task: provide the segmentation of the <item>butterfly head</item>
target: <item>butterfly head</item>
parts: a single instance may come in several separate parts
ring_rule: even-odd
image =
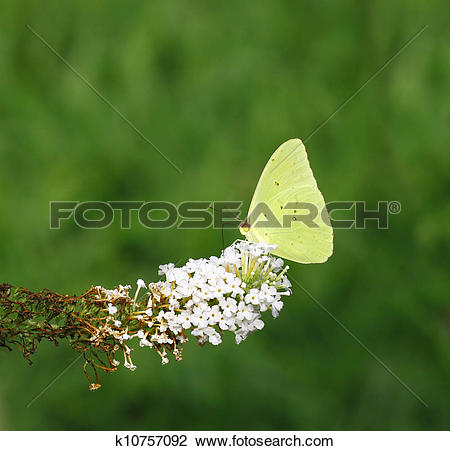
[[[245,236],[250,230],[251,227],[249,223],[245,221],[246,222],[242,222],[239,226],[239,230],[241,233],[241,234]]]

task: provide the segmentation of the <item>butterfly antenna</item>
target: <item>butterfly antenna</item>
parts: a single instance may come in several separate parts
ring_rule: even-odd
[[[224,237],[224,226],[222,223],[221,228],[221,232],[222,248],[222,252],[225,248]],[[220,211],[215,209],[211,204],[209,207],[209,208],[215,211],[220,213]]]
[[[223,223],[221,229],[222,245],[222,252],[225,248],[224,239],[224,228]]]
[[[232,211],[229,211],[227,212],[232,214],[234,218],[241,222],[243,222],[243,220],[236,214]],[[215,209],[212,205],[212,204],[207,207],[213,210],[218,213],[222,213],[222,211],[220,210]]]
[[[224,225],[222,222],[221,229],[222,248],[223,251],[225,249],[224,230]],[[242,223],[243,222],[241,218],[239,218],[239,216],[232,211],[228,211],[233,217]],[[209,205],[209,208],[217,212],[222,214],[222,211],[214,208],[213,204]]]

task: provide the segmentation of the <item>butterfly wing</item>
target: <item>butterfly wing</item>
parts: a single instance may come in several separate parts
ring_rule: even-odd
[[[318,188],[309,163],[304,145],[300,139],[291,139],[280,146],[274,153],[266,165],[257,185],[250,207],[249,213],[250,231],[245,235],[247,239],[253,242],[263,242],[279,245],[273,253],[283,258],[302,263],[320,263],[326,261],[333,252],[333,233],[324,199]],[[264,213],[264,209],[257,208],[262,202],[269,208],[272,215]],[[253,215],[259,211],[263,213],[258,219]],[[271,220],[269,225],[267,219]]]

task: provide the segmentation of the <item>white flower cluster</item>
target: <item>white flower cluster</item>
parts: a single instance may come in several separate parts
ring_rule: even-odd
[[[166,276],[166,283],[170,284],[172,289],[167,311],[161,311],[156,319],[161,323],[160,331],[164,331],[168,328],[175,333],[183,329],[192,329],[192,335],[197,337],[200,343],[209,342],[216,346],[222,342],[220,331],[234,331],[236,343],[241,343],[251,332],[264,328],[260,313],[271,309],[273,317],[277,317],[283,307],[282,296],[289,295],[291,285],[285,274],[288,267],[283,268],[284,260],[268,255],[276,247],[261,243],[251,243],[247,241],[238,240],[223,251],[221,256],[195,260],[191,259],[180,269],[171,264],[160,266],[159,274]]]
[[[108,290],[100,286],[96,287],[96,298],[104,302],[105,321],[90,338],[93,345],[107,336],[113,336],[119,343],[124,355],[124,366],[132,370],[136,368],[130,357],[131,348],[126,344],[133,338],[138,338],[140,346],[153,348],[159,355],[163,364],[169,363],[168,354],[172,353],[177,360],[181,360],[181,349],[187,338],[184,331],[190,330],[200,344],[209,343],[219,345],[222,341],[222,333],[227,330],[235,333],[235,340],[238,344],[254,331],[265,327],[260,313],[270,310],[275,318],[283,307],[282,297],[290,295],[290,283],[286,275],[288,268],[281,259],[269,255],[277,246],[238,240],[222,252],[221,256],[195,260],[191,259],[183,266],[178,268],[172,263],[160,266],[159,274],[164,275],[166,280],[146,285],[142,279],[137,280],[137,288],[133,298],[129,295],[130,286],[120,286],[113,290]],[[138,296],[141,289],[148,289],[143,298]],[[112,366],[117,367],[119,363],[115,358]]]

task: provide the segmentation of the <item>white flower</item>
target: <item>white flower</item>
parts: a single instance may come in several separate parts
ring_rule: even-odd
[[[249,320],[253,319],[254,315],[253,310],[251,305],[248,305],[241,301],[238,306],[237,311],[237,319],[241,321],[245,319]]]
[[[115,315],[113,314],[117,313],[118,309],[113,304],[109,303],[108,306],[108,311],[110,315]]]
[[[201,327],[203,328],[198,327],[194,329],[193,329],[191,333],[195,336],[198,337],[207,337],[207,327]]]
[[[219,320],[219,325],[220,329],[225,330],[229,328],[230,324],[228,323],[231,321],[224,316],[221,316]]]
[[[138,278],[137,283],[138,288],[146,288],[146,284],[144,280],[143,279],[139,279]]]
[[[208,300],[213,299],[217,296],[217,292],[215,288],[209,284],[206,284],[202,287],[201,292],[201,297],[204,299]]]
[[[182,335],[178,335],[176,338],[177,341],[182,344],[188,341],[188,338]]]
[[[288,289],[291,287],[292,287],[292,285],[290,281],[287,276],[283,276],[282,283],[283,286]]]
[[[219,301],[219,305],[221,308],[225,316],[230,317],[236,313],[237,309],[237,305],[236,300],[230,297],[224,299]]]
[[[284,266],[284,262],[283,259],[279,258],[276,258],[272,263],[274,267],[276,270],[282,268]]]
[[[145,333],[142,329],[140,330],[136,333],[136,336],[142,339],[145,337]]]
[[[163,315],[164,319],[169,322],[169,323],[174,321],[175,319],[175,313],[172,311],[165,311]]]
[[[180,324],[183,329],[188,329],[192,326],[191,317],[191,313],[192,312],[184,310],[179,316],[178,314],[178,320]]]
[[[153,347],[153,344],[151,342],[144,338],[143,337],[140,341],[140,346],[143,347]]]
[[[209,312],[198,307],[195,307],[191,319],[192,324],[198,327],[199,328],[203,328],[207,327],[209,318]]]
[[[271,306],[272,312],[272,314],[274,318],[278,317],[279,313],[283,307],[284,303],[280,300],[276,300],[278,301],[273,302]]]
[[[115,319],[114,324],[116,327],[120,327],[122,324],[122,322],[118,320],[116,320]]]
[[[214,325],[218,323],[220,319],[221,315],[221,314],[219,310],[219,306],[215,305],[210,309],[208,321],[209,325]]]
[[[124,366],[132,371],[134,371],[136,368],[137,367],[133,364],[126,361],[124,364]]]
[[[158,275],[163,275],[165,274],[174,268],[176,266],[172,263],[169,263],[165,265],[160,265],[159,268]]]
[[[189,282],[192,288],[195,289],[201,290],[204,285],[206,284],[207,280],[205,276],[197,272],[191,277],[191,278]]]
[[[237,332],[236,332],[235,336],[235,340],[236,344],[240,344],[246,338],[248,334],[248,332],[241,329]]]
[[[217,283],[216,290],[217,298],[223,298],[223,296],[231,291],[231,288],[222,280]]]
[[[191,259],[188,260],[188,261],[185,265],[186,270],[190,273],[191,273],[195,272],[198,266],[199,262],[199,260]]]
[[[171,282],[174,281],[177,285],[179,287],[187,287],[189,279],[189,273],[182,268],[175,268],[171,270],[166,274],[166,279]]]
[[[259,330],[260,330],[264,327],[264,323],[260,318],[256,318],[251,324],[253,327]]]
[[[169,329],[174,333],[178,333],[182,332],[182,327],[179,323],[174,320],[169,322]]]
[[[239,252],[232,246],[231,246],[223,250],[221,258],[223,259],[225,263],[233,264],[238,265],[240,262],[241,257]]]
[[[209,335],[209,342],[214,345],[218,345],[221,344],[222,340],[220,334],[216,332],[215,332]]]
[[[246,303],[250,303],[254,305],[258,305],[260,303],[260,299],[259,290],[255,288],[254,288],[250,290],[250,291],[245,297],[245,301]]]
[[[274,286],[270,286],[266,283],[263,283],[261,287],[260,292],[260,296],[262,300],[270,304],[274,301],[277,294],[277,290]]]
[[[239,278],[235,277],[235,278],[229,281],[228,284],[228,290],[232,297],[236,297],[239,295],[243,295],[244,291],[241,287],[242,282]]]

